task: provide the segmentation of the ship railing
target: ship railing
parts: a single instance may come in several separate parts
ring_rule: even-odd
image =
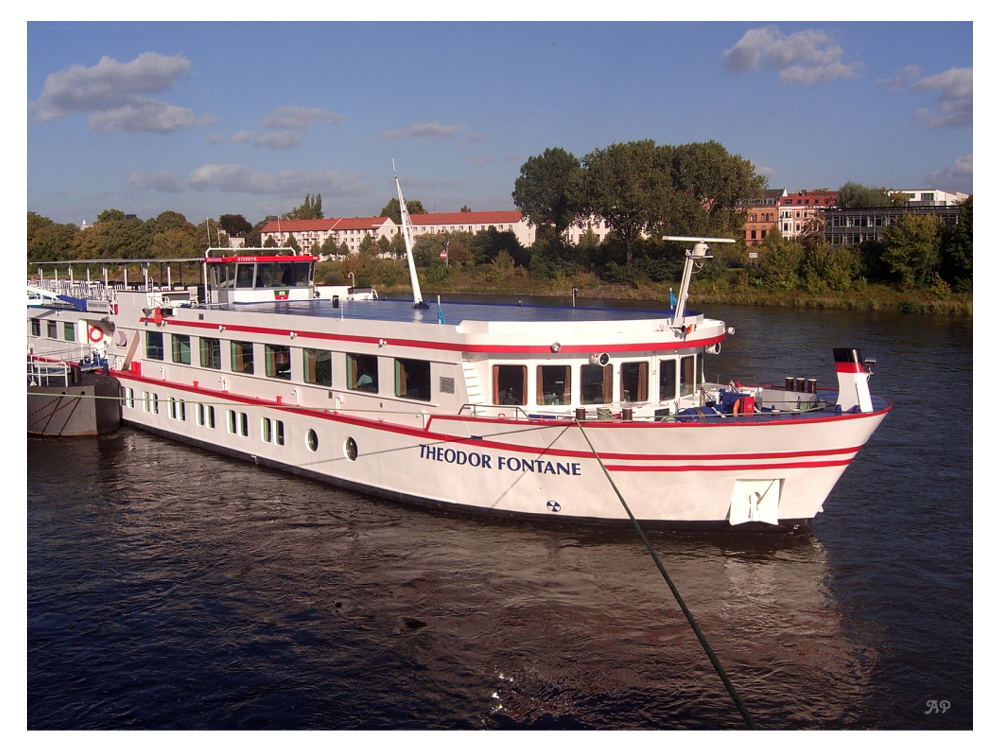
[[[500,405],[464,403],[459,411],[459,416],[471,416],[477,418],[520,420],[529,420],[530,416],[517,405]]]
[[[28,358],[27,363],[27,386],[46,387],[67,387],[78,384],[80,380],[80,369],[78,365],[72,365],[65,363],[42,362]]]

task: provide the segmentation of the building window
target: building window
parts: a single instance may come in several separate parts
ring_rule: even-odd
[[[265,373],[267,377],[289,380],[291,379],[290,356],[290,350],[289,346],[283,345],[273,345],[267,344],[264,346],[265,358]]]
[[[431,393],[431,382],[430,363],[426,361],[407,359],[395,359],[395,392],[397,397],[427,401],[430,401]]]
[[[200,363],[203,368],[221,369],[221,343],[218,339],[210,338],[201,338],[199,342]]]
[[[374,393],[378,393],[378,365],[377,357],[373,355],[361,355],[349,354],[347,358],[348,371],[347,376],[348,389]]]
[[[51,339],[57,339],[57,325],[55,321],[48,321],[47,326],[47,337]]]
[[[31,322],[31,336],[41,337],[41,321],[36,318],[32,318],[30,322]]]
[[[328,351],[309,349],[303,349],[303,379],[307,383],[330,387],[332,383],[332,353]]]
[[[253,346],[251,342],[231,341],[231,368],[234,373],[253,374],[254,370],[253,361]]]
[[[146,331],[146,359],[164,360],[164,355],[163,336],[162,332],[156,331]]]
[[[75,341],[75,329],[73,323],[66,322],[64,325],[64,340],[71,342]]]
[[[187,335],[173,334],[171,338],[172,342],[172,360],[174,363],[187,364],[191,364],[191,355],[190,336]]]

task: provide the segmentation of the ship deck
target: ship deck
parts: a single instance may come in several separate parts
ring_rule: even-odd
[[[442,301],[439,309],[436,302],[430,301],[427,309],[414,309],[412,300],[383,298],[375,300],[341,300],[336,308],[329,300],[252,303],[230,305],[221,309],[310,317],[356,319],[409,323],[440,324],[442,316],[446,324],[457,325],[464,321],[537,322],[580,322],[642,320],[662,319],[672,316],[671,309],[651,310],[584,306],[572,307],[557,305],[496,303],[477,301]],[[689,311],[688,315],[699,314]]]

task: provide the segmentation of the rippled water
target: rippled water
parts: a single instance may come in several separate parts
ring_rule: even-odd
[[[107,438],[73,440],[27,439],[27,725],[29,729],[220,729],[741,728],[743,720],[635,533],[555,530],[419,511],[231,460],[126,428]],[[972,323],[916,317],[713,307],[738,333],[708,369],[748,380],[806,376],[835,387],[830,348],[849,344],[878,359],[872,390],[896,406],[837,486],[809,536],[774,538],[653,534],[650,539],[749,711],[761,728],[972,728],[972,409],[954,396],[972,393]]]

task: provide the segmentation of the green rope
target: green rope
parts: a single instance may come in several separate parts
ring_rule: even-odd
[[[748,728],[753,729],[757,728],[753,719],[729,678],[725,670],[715,655],[708,642],[662,563],[629,507],[583,428],[583,424],[576,420],[586,441],[632,522],[632,524],[646,547],[684,614],[699,640],[703,648],[740,712]]]

